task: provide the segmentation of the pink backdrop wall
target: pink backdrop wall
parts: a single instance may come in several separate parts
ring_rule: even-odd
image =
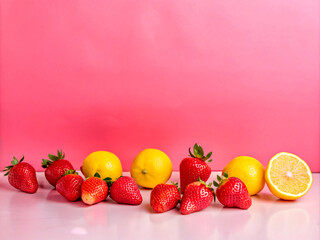
[[[85,157],[94,150],[110,150],[119,156],[124,169],[128,170],[135,155],[145,148],[157,148],[166,152],[173,161],[174,169],[178,169],[179,161],[187,155],[187,148],[196,142],[213,151],[213,169],[222,169],[227,162],[239,155],[248,155],[258,158],[265,166],[273,155],[281,151],[293,152],[305,159],[313,171],[319,170],[319,1],[282,0],[262,1],[251,0],[155,1],[1,1],[1,154],[0,162],[1,168],[9,163],[13,155],[19,157],[23,154],[39,171],[41,159],[58,148],[64,148],[67,157],[78,168]]]

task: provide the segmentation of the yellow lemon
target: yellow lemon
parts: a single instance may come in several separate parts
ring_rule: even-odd
[[[254,195],[260,192],[264,187],[265,183],[264,174],[265,170],[263,166],[259,161],[254,158],[246,156],[240,156],[235,158],[227,164],[223,170],[222,171],[227,173],[229,177],[236,177],[242,180],[246,186],[250,195]]]
[[[121,163],[118,157],[114,154],[110,152],[104,151],[97,151],[90,154],[90,155],[86,157],[81,168],[81,170],[85,177],[93,177],[96,172],[98,172],[103,179],[107,177],[111,177],[114,181],[122,175],[122,168]]]
[[[133,161],[131,166],[130,173],[132,177],[136,182],[139,185],[146,188],[154,188],[158,184],[167,182],[171,176],[172,172],[172,165],[171,161],[167,155],[163,152],[159,150],[155,149],[145,149],[138,154]]]
[[[267,185],[272,193],[276,196],[282,199],[289,200],[293,200],[301,197],[307,193],[311,186],[313,181],[312,175],[311,171],[309,167],[302,159],[295,155],[290,153],[283,152],[274,156],[270,161],[266,169],[265,178]]]

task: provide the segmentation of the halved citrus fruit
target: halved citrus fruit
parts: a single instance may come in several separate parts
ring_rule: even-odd
[[[267,185],[272,193],[276,196],[282,199],[287,200],[293,200],[297,199],[301,197],[307,193],[311,186],[313,181],[311,172],[309,167],[302,159],[295,155],[290,153],[282,152],[273,157],[270,161],[267,167],[265,174],[265,178]]]

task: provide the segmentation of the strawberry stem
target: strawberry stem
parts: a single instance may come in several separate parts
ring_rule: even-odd
[[[101,178],[100,174],[97,172],[94,174],[94,177]]]
[[[191,152],[191,148],[189,148],[189,155],[194,158],[197,158],[203,161],[211,162],[212,160],[213,159],[208,159],[211,157],[212,153],[213,152],[209,152],[206,156],[204,153],[204,151],[202,147],[196,143],[195,144],[193,148],[193,153]]]
[[[198,179],[197,181],[201,182],[203,184],[212,191],[214,198],[214,203],[216,200],[216,195],[214,189],[212,187],[212,183],[210,183],[208,184],[199,178]]]
[[[179,192],[181,193],[181,189],[178,184],[178,182],[175,182],[171,181],[171,184],[177,187]]]
[[[110,188],[114,182],[112,179],[113,178],[108,177],[103,179],[107,184],[110,191]]]
[[[75,171],[77,170],[66,170],[65,172],[61,177],[71,174],[73,174],[77,175],[79,174]]]
[[[6,176],[10,173],[10,171],[12,168],[14,166],[19,163],[20,163],[24,160],[24,156],[18,161],[16,157],[13,156],[13,159],[15,160],[11,161],[11,164],[13,165],[10,165],[4,168],[6,169],[2,170],[2,172],[7,172],[3,175]]]
[[[111,187],[114,181],[111,179],[113,178],[107,177],[103,179],[102,180],[106,182],[109,188]],[[94,174],[94,177],[101,178],[100,174],[97,172]],[[122,177],[121,175],[119,178]]]
[[[224,172],[223,171],[222,176],[217,175],[217,178],[218,182],[214,181],[213,180],[213,184],[215,187],[219,187],[227,178],[228,180],[228,174]]]
[[[57,150],[57,155],[48,154],[48,158],[50,159],[42,159],[42,164],[41,162],[42,168],[47,168],[49,165],[58,160],[64,159],[65,157],[65,153],[61,150],[63,149],[59,150],[61,151]]]

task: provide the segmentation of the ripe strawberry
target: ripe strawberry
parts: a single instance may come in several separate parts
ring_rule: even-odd
[[[75,201],[81,197],[81,186],[83,182],[83,178],[80,176],[78,174],[75,170],[67,170],[57,182],[56,184],[56,188],[59,193],[68,200],[71,201]]]
[[[150,200],[150,204],[152,208],[153,208],[155,212],[160,213],[168,211],[176,207],[181,198],[181,196],[179,190],[177,186],[172,184],[159,184],[151,191]]]
[[[56,156],[49,154],[48,156],[50,160],[44,159],[42,159],[42,167],[47,169],[45,171],[45,176],[49,183],[55,187],[58,180],[66,171],[70,170],[74,170],[73,166],[72,165],[69,161],[64,159],[65,155],[63,152],[58,150],[57,152],[57,156]]]
[[[83,183],[81,187],[81,198],[83,202],[89,205],[91,205],[102,201],[105,200],[108,194],[108,190],[109,190],[108,186],[106,182],[106,178],[105,180],[101,179],[99,174],[97,173],[93,176],[95,177],[90,177],[86,179]]]
[[[204,181],[200,180],[199,180],[188,185],[185,191],[181,201],[181,205],[180,207],[181,213],[185,215],[188,214],[205,209],[206,208],[211,204],[215,196],[214,194],[214,190],[211,188],[211,184],[207,185]]]
[[[205,157],[202,147],[199,145],[195,144],[193,150],[193,155],[191,152],[190,147],[189,150],[190,158],[186,158],[181,161],[180,166],[180,175],[181,193],[183,194],[188,184],[192,183],[196,181],[200,178],[201,180],[206,181],[209,179],[211,173],[211,169],[206,162],[206,159],[208,163],[212,161],[207,159],[211,158],[212,152],[208,153]]]
[[[133,178],[126,176],[118,178],[115,182],[114,181],[110,189],[110,197],[115,201],[118,203],[128,204],[135,205],[140,205],[142,202],[142,197],[138,187],[136,183]]]
[[[29,193],[34,193],[37,191],[38,187],[38,183],[37,181],[35,169],[28,163],[22,162],[24,160],[24,156],[19,162],[15,157],[13,157],[14,159],[11,163],[12,165],[6,167],[6,169],[2,171],[5,172],[5,176],[9,175],[8,176],[8,180],[11,185],[16,188],[22,191]]]
[[[252,200],[245,185],[239,178],[233,177],[228,178],[228,175],[225,173],[223,173],[223,177],[217,176],[219,183],[218,183],[214,181],[213,183],[217,188],[216,193],[217,197],[221,204],[222,204],[227,207],[237,207],[241,209],[248,209],[252,204]]]

